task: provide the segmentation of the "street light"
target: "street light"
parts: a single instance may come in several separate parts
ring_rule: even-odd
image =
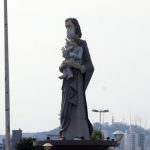
[[[53,145],[49,143],[46,143],[42,146],[44,146],[44,150],[51,150],[51,149]]]
[[[123,139],[124,133],[121,131],[115,131],[113,134],[115,138],[116,142],[117,140],[119,150],[120,150],[121,140]]]
[[[9,87],[9,58],[8,43],[8,20],[7,5],[7,0],[4,0],[4,44],[5,50],[4,54],[5,56],[5,137],[6,135],[5,140],[5,149],[7,150],[11,150],[11,146],[10,142],[11,144],[10,135],[10,102]]]
[[[124,135],[125,134],[121,131],[115,131],[113,134],[115,138],[116,141],[119,142],[121,141]]]
[[[93,112],[98,112],[100,115],[100,132],[101,130],[101,113],[105,113],[110,111],[108,109],[102,110],[100,110],[92,109]]]

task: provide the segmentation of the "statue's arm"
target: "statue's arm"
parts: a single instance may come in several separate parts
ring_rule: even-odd
[[[82,47],[78,47],[78,52],[76,53],[72,53],[74,52],[70,53],[70,56],[72,56],[76,59],[82,59],[83,52],[83,48]]]
[[[59,68],[62,73],[64,67],[68,66],[79,70],[82,72],[80,73],[85,73],[86,72],[86,68],[85,65],[81,65],[73,60],[72,59],[65,61],[63,61]]]
[[[76,69],[79,69],[80,70],[81,65],[73,60],[74,59],[70,59],[68,60],[63,62],[63,65],[66,66],[72,67]]]

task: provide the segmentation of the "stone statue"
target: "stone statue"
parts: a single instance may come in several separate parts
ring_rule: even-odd
[[[67,140],[83,139],[88,140],[90,139],[90,136],[93,130],[92,124],[90,122],[88,118],[88,114],[86,100],[85,92],[92,76],[94,69],[91,59],[86,41],[81,39],[82,34],[81,31],[80,26],[76,18],[69,18],[65,20],[65,24],[67,31],[67,36],[68,40],[73,40],[75,43],[76,47],[81,48],[79,49],[83,52],[82,53],[80,58],[76,60],[68,58],[63,61],[59,68],[61,73],[63,73],[63,77],[60,77],[60,79],[63,79],[62,92],[62,101],[61,105],[60,122],[61,126],[60,135],[61,137],[66,139]],[[71,69],[72,76],[68,78],[65,74],[64,71],[67,67]],[[72,47],[72,54],[74,51],[74,47]],[[76,51],[76,55],[81,53]]]

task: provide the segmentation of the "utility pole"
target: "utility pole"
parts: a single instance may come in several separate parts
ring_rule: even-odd
[[[5,59],[5,136],[6,134],[5,141],[5,149],[7,150],[11,150],[10,137],[10,102],[9,87],[9,60],[8,45],[8,20],[7,15],[8,17],[7,12],[7,0],[4,0],[4,41],[5,53],[4,51]]]

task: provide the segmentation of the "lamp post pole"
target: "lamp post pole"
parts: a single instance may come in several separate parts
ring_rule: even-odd
[[[8,25],[7,10],[7,0],[4,0],[4,33],[5,53],[4,51],[5,59],[5,132],[6,136],[5,143],[5,149],[7,150],[11,150],[10,137],[10,103],[9,88],[9,61],[8,46]]]
[[[100,117],[100,131],[102,131],[101,122],[101,115],[102,111],[99,111]]]
[[[102,131],[101,120],[101,113],[105,113],[110,111],[106,109],[107,110],[98,110],[94,109],[91,111],[96,112],[98,112],[100,116],[100,121],[99,119],[100,123],[100,131]]]

